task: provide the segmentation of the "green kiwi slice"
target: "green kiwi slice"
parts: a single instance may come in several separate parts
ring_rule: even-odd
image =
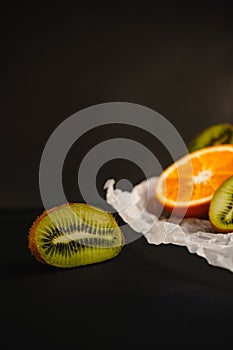
[[[233,125],[225,123],[226,124],[220,124],[214,125],[208,128],[203,131],[193,140],[189,143],[188,148],[189,152],[193,152],[199,149],[220,144],[232,144],[233,142]]]
[[[211,223],[214,228],[220,232],[233,232],[233,176],[225,181],[217,190],[214,195],[211,201],[209,211],[209,218]]]
[[[29,232],[29,248],[34,256],[40,261],[57,267],[68,268],[100,262],[114,257],[119,254],[122,248],[124,241],[123,235],[113,215],[100,209],[87,204],[77,203],[63,205],[44,212],[32,225]]]

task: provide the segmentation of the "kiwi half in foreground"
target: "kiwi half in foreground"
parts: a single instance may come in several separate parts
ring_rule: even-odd
[[[202,148],[216,145],[221,144],[232,144],[233,142],[233,125],[225,123],[226,124],[220,124],[214,125],[208,128],[203,131],[193,140],[189,143],[188,148],[189,152],[193,152]]]
[[[233,176],[225,181],[217,190],[214,195],[211,201],[209,211],[209,218],[212,225],[217,231],[222,232],[233,232]]]
[[[119,254],[124,243],[124,237],[113,215],[100,209],[87,204],[77,203],[72,203],[56,207],[42,213],[33,224],[30,229],[28,238],[29,242],[29,248],[34,256],[41,262],[63,268],[67,268],[96,263],[110,259]]]

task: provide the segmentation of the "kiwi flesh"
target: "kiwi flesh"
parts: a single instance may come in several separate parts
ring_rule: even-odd
[[[209,211],[209,218],[212,225],[217,231],[222,232],[233,232],[233,176],[225,181],[215,192],[211,201]]]
[[[69,268],[78,266],[91,264],[107,260],[112,258],[119,254],[124,243],[124,237],[113,215],[100,209],[87,204],[79,203],[67,203],[44,212],[38,217],[29,230],[28,242],[31,253],[41,262],[63,268]]]
[[[204,130],[195,138],[189,143],[188,148],[189,152],[193,152],[199,149],[220,144],[232,144],[233,142],[233,125],[225,123],[226,124],[220,124],[214,125]]]

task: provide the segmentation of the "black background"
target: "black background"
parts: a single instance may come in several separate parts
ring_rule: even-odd
[[[43,210],[38,185],[38,172],[40,159],[45,143],[55,128],[65,119],[79,110],[99,103],[117,101],[137,103],[154,109],[167,118],[177,129],[186,143],[205,127],[215,123],[232,122],[233,106],[233,36],[232,7],[230,2],[211,1],[207,2],[184,3],[166,2],[162,4],[128,4],[124,3],[89,5],[80,5],[76,2],[52,2],[14,5],[10,3],[2,7],[1,16],[2,36],[1,49],[2,85],[1,98],[2,152],[0,214],[1,225],[2,319],[3,324],[1,342],[6,349],[21,345],[26,349],[37,347],[48,349],[70,347],[118,347],[155,346],[201,344],[208,347],[214,344],[222,347],[230,342],[233,323],[233,277],[229,271],[209,266],[204,260],[187,252],[184,248],[172,246],[151,246],[142,238],[126,246],[118,257],[108,262],[72,270],[62,271],[38,263],[30,254],[27,248],[27,232],[34,219]],[[76,174],[73,169],[89,149],[102,140],[118,136],[136,139],[152,150],[164,166],[170,162],[169,155],[160,144],[142,131],[120,126],[114,129],[104,128],[83,136],[75,150],[68,155],[64,169],[64,183],[69,200],[82,201],[79,190],[73,186]],[[117,163],[106,165],[99,173],[97,183],[100,193],[104,182],[109,177],[127,177],[135,184],[142,180],[142,174],[130,164],[124,166],[124,172]]]

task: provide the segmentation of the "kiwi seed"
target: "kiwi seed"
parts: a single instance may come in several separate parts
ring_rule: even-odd
[[[220,144],[232,144],[233,142],[233,125],[225,123],[226,124],[220,124],[214,125],[208,128],[203,131],[193,140],[189,143],[188,148],[189,152],[193,152],[199,149]]]
[[[114,257],[119,254],[122,248],[124,241],[123,235],[113,215],[100,209],[87,204],[77,203],[72,203],[56,207],[42,213],[33,224],[30,229],[28,238],[29,242],[29,248],[34,256],[41,262],[64,268],[68,268],[100,262]]]
[[[209,218],[211,223],[214,228],[220,232],[233,232],[233,176],[225,181],[217,190],[214,195],[211,201],[209,211]]]

